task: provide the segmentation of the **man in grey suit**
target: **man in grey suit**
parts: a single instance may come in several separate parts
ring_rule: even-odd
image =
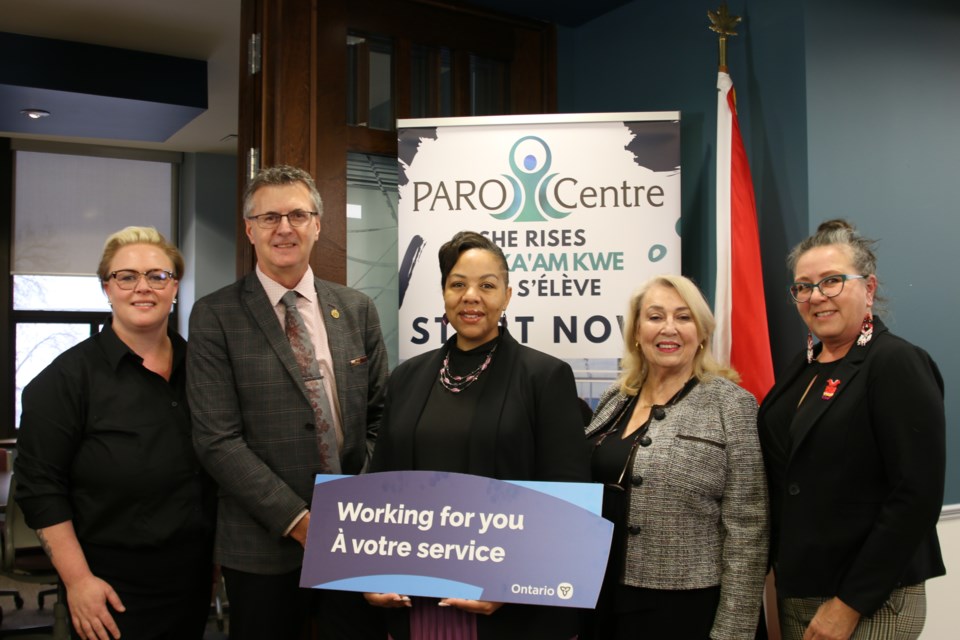
[[[311,176],[301,169],[280,165],[260,172],[245,189],[243,208],[247,235],[258,257],[256,270],[237,282],[199,300],[191,312],[188,355],[188,395],[193,417],[194,443],[201,462],[220,485],[215,555],[223,570],[230,607],[231,640],[295,639],[301,637],[312,615],[318,614],[320,638],[369,638],[371,614],[359,594],[299,589],[299,577],[310,516],[309,509],[316,473],[361,473],[370,458],[381,415],[388,365],[376,308],[367,295],[314,277],[308,258],[321,230],[322,202]],[[318,377],[304,376],[285,330],[287,308],[280,298],[295,290],[296,307],[320,368]],[[315,412],[307,385],[323,384],[323,411]]]

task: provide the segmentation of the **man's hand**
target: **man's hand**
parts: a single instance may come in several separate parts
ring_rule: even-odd
[[[289,533],[288,536],[294,539],[301,544],[301,546],[305,547],[309,527],[310,515],[308,511],[297,523]]]

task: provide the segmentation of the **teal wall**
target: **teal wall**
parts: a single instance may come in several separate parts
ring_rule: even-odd
[[[960,6],[951,0],[918,0],[908,4],[895,0],[743,0],[729,2],[730,12],[745,17],[728,49],[728,65],[738,93],[739,115],[756,190],[767,305],[775,368],[779,368],[802,347],[805,331],[786,295],[785,253],[826,218],[842,216],[853,220],[865,235],[878,238],[879,278],[888,302],[885,316],[894,331],[928,350],[940,364],[947,386],[948,459],[947,504],[960,503],[960,343],[960,333],[955,329],[960,313],[960,285],[952,276],[954,243],[960,238],[960,218],[953,187],[960,174]],[[559,30],[559,111],[574,112],[681,110],[683,268],[712,298],[714,286],[714,152],[716,105],[716,37],[708,28],[706,10],[720,5],[685,1],[654,5],[636,1],[575,29]]]

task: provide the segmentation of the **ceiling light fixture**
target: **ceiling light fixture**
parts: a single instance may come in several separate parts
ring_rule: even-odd
[[[42,109],[27,108],[20,111],[21,114],[27,117],[35,120],[50,116],[50,112]]]

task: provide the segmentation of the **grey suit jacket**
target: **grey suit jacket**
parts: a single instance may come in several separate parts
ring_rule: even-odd
[[[302,563],[302,546],[282,534],[300,511],[310,506],[315,476],[321,470],[313,414],[295,357],[265,292],[254,272],[241,280],[199,300],[191,312],[188,354],[188,395],[194,420],[194,444],[200,461],[220,486],[215,554],[216,562],[233,569],[262,574],[279,574],[297,569]],[[332,356],[344,438],[341,460],[344,474],[360,473],[370,458],[381,416],[388,365],[376,310],[370,297],[346,287],[318,279],[314,280]]]
[[[649,432],[651,446],[638,448],[630,470],[626,549],[611,549],[611,553],[625,553],[624,585],[655,589],[694,589],[720,585],[720,600],[710,637],[715,640],[752,640],[756,630],[767,564],[768,520],[766,480],[756,425],[757,404],[753,395],[726,379],[716,377],[699,383],[675,405],[666,406],[664,420],[651,420]],[[602,396],[586,434],[600,433],[613,423],[630,400],[615,383]]]

